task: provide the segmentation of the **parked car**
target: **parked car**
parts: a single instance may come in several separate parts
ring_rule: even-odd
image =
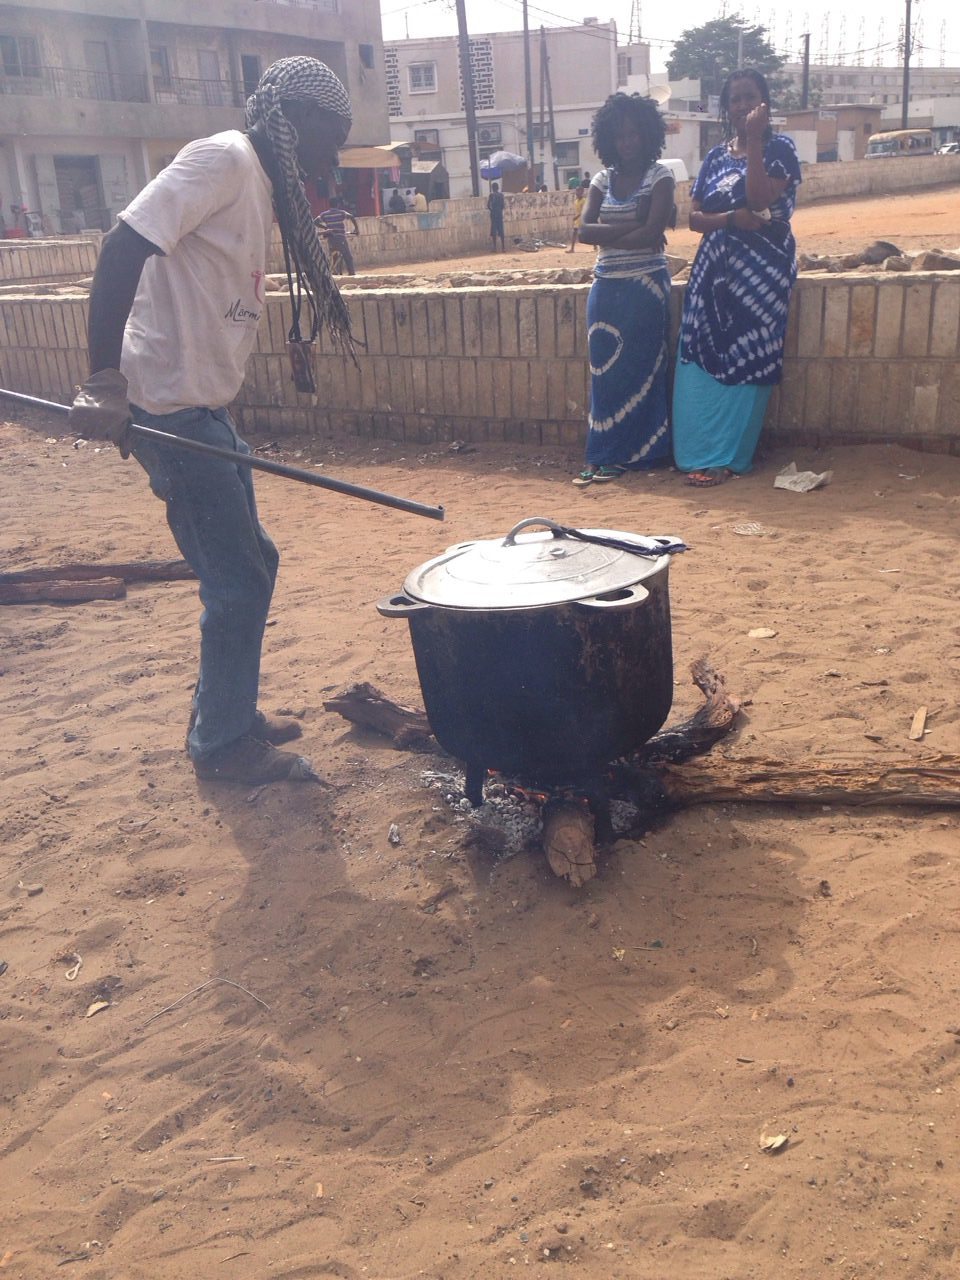
[[[937,153],[943,155],[960,153],[960,142],[950,142],[942,145],[938,148]]]

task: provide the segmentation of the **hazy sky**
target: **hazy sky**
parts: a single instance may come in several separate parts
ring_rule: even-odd
[[[835,3],[745,3],[741,6],[698,0],[675,5],[639,0],[641,37],[650,42],[654,69],[662,69],[672,43],[682,31],[723,15],[740,12],[749,22],[763,25],[778,51],[797,61],[804,30],[811,33],[811,61],[893,66],[900,63],[899,45],[906,4],[896,0],[877,0],[873,5],[859,1]],[[912,0],[913,63],[930,67],[960,65],[960,7],[955,0]],[[381,0],[384,39],[453,34],[457,31],[454,0]],[[530,27],[569,25],[589,16],[615,20],[624,40],[629,29],[633,5],[629,0],[528,0]],[[467,21],[470,32],[516,30],[522,27],[522,0],[466,0]]]

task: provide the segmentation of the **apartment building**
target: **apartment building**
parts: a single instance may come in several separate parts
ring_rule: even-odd
[[[902,101],[903,67],[886,67],[812,64],[810,68],[810,82],[821,94],[819,106],[827,108],[837,105],[898,103]],[[912,66],[910,73],[910,97],[921,99],[960,97],[960,67],[928,67]],[[801,63],[786,63],[780,74],[791,79],[798,91],[803,79]]]
[[[633,76],[650,75],[649,47],[643,44],[618,47],[616,23],[586,19],[580,25],[530,31],[531,86],[533,109],[533,156],[540,176],[553,188],[555,165],[558,184],[563,187],[571,177],[599,167],[590,140],[591,119],[606,97]],[[446,166],[452,197],[471,195],[470,163],[460,70],[459,45],[455,36],[398,40],[384,50],[391,140],[412,146],[421,163],[435,161]],[[469,38],[480,163],[498,149],[528,157],[523,32],[515,31],[480,35]],[[554,146],[551,151],[549,119],[552,104]]]
[[[0,213],[8,233],[32,227],[53,233],[111,226],[116,215],[188,140],[242,125],[244,101],[268,64],[283,56],[310,55],[326,61],[346,83],[355,109],[350,143],[360,148],[385,144],[389,136],[379,5],[377,0],[25,0],[0,4]]]

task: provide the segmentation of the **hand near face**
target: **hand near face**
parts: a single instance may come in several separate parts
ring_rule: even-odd
[[[745,133],[748,141],[762,141],[769,125],[769,108],[766,103],[761,103],[750,111],[746,118],[745,125]]]

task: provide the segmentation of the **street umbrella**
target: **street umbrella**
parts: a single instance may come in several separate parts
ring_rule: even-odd
[[[527,161],[521,156],[503,150],[499,150],[491,154],[480,167],[480,176],[486,180],[490,180],[500,178],[504,172],[527,167]]]

